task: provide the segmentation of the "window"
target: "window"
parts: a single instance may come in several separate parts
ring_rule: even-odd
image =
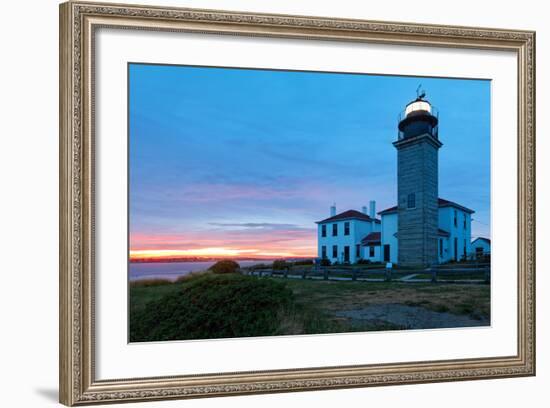
[[[415,200],[415,193],[410,193],[412,194],[408,194],[407,199],[407,208],[414,208],[416,207]]]
[[[453,246],[454,254],[453,254],[455,262],[456,261],[458,261],[458,238],[455,237],[453,241]]]
[[[457,227],[457,212],[458,211],[454,210],[454,227]]]
[[[466,214],[464,214],[463,223],[463,229],[466,230],[467,228],[467,219]]]
[[[375,256],[375,247],[373,246],[369,246],[369,257],[371,258]]]
[[[338,224],[332,224],[332,236],[337,236],[338,234]]]
[[[443,240],[441,239],[439,239],[439,256],[442,257],[443,257]]]
[[[344,225],[344,235],[350,235],[350,224],[349,222],[345,222]]]
[[[321,235],[322,237],[326,237],[327,233],[327,231],[326,224],[325,224],[321,226]]]
[[[326,246],[322,246],[321,249],[321,257],[322,259],[326,259],[327,257],[326,248],[327,250]]]
[[[338,256],[338,250],[337,245],[333,245],[332,248],[332,258],[337,258]]]
[[[356,258],[361,258],[361,246],[360,244],[356,244]]]

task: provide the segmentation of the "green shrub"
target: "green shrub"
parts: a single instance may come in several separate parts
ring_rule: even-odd
[[[313,260],[309,259],[305,260],[301,260],[295,261],[293,263],[294,266],[304,266],[313,265]]]
[[[324,258],[320,260],[320,266],[327,267],[327,266],[331,266],[331,262],[328,258]]]
[[[273,266],[272,266],[274,270],[282,270],[286,269],[290,267],[290,264],[285,260],[276,260],[273,262]]]
[[[138,309],[131,313],[130,332],[130,341],[155,341],[262,336],[277,334],[286,310],[293,305],[293,293],[284,283],[237,274],[206,274],[183,282],[178,290],[151,301],[143,309]]]
[[[267,269],[271,267],[272,266],[267,264],[261,263],[259,264],[255,264],[248,267],[246,269],[255,271],[256,270],[263,269]]]
[[[235,273],[240,269],[240,265],[236,262],[232,260],[223,260],[217,262],[208,269],[213,272],[215,274],[222,274]]]

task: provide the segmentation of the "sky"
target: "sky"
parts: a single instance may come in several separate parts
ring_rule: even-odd
[[[391,143],[397,139],[398,115],[415,96],[419,84],[426,92],[427,98],[439,111],[439,138],[443,145],[439,152],[439,196],[473,209],[472,238],[479,236],[490,237],[490,81],[353,74],[136,64],[129,64],[129,224],[131,257],[183,256],[294,257],[316,256],[316,221],[328,218],[330,206],[335,202],[338,212],[368,206],[369,200],[376,200],[377,212],[396,204],[397,186],[397,151]]]

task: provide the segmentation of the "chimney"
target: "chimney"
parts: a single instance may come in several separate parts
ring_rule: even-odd
[[[367,208],[368,207],[364,206],[362,208],[362,212],[363,214],[368,215]]]
[[[336,206],[334,203],[330,208],[330,215],[331,217],[336,215]]]
[[[372,199],[369,203],[370,210],[369,215],[371,218],[375,219],[376,217],[376,202],[373,200]]]

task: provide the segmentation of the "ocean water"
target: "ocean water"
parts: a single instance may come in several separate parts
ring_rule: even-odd
[[[217,262],[215,261],[202,261],[198,262],[172,262],[162,263],[158,262],[144,263],[129,263],[129,280],[132,281],[146,279],[165,279],[174,281],[179,277],[193,272],[202,271],[207,269]],[[274,260],[250,260],[248,261],[238,261],[239,265],[242,267],[250,266],[264,263],[269,264]]]

